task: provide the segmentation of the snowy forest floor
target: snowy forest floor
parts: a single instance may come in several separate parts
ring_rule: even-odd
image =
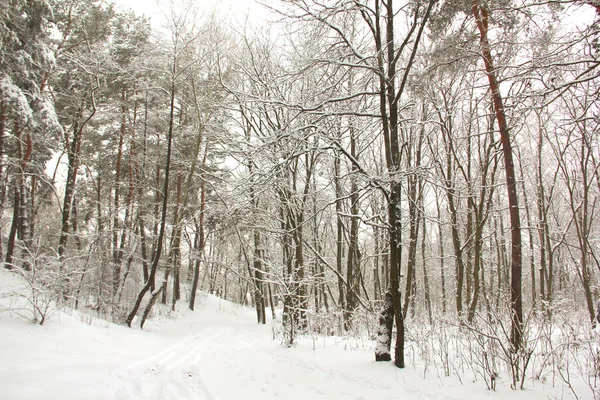
[[[526,390],[511,390],[508,383],[501,381],[496,391],[489,391],[481,380],[458,379],[454,376],[446,377],[432,366],[426,370],[409,350],[407,357],[413,360],[402,370],[395,368],[392,363],[375,363],[373,355],[373,342],[361,338],[313,336],[300,337],[292,348],[282,346],[273,324],[257,325],[254,310],[204,294],[199,297],[196,311],[191,313],[182,302],[174,313],[159,307],[157,315],[146,323],[143,331],[112,324],[79,312],[64,310],[56,313],[41,326],[27,321],[15,305],[15,291],[23,290],[18,278],[5,271],[0,272],[0,398],[10,400],[33,399],[87,400],[98,399],[161,399],[404,399],[561,399],[575,398],[566,387],[531,380]]]

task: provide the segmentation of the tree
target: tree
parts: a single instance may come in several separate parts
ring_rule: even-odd
[[[402,232],[401,201],[402,176],[401,147],[399,131],[400,127],[400,103],[404,94],[421,39],[435,2],[432,0],[424,4],[416,4],[410,11],[407,28],[400,45],[396,47],[396,36],[395,23],[399,11],[391,0],[386,2],[376,0],[372,7],[369,3],[355,2],[349,5],[338,3],[330,6],[314,3],[288,1],[293,7],[289,14],[298,19],[315,21],[327,28],[350,57],[351,61],[331,60],[333,64],[340,62],[362,71],[372,73],[378,83],[375,93],[379,103],[379,112],[388,178],[387,187],[377,185],[385,193],[387,204],[390,259],[390,287],[380,321],[376,351],[376,360],[382,361],[391,360],[389,350],[391,345],[393,321],[395,320],[397,328],[395,350],[395,365],[404,368],[404,316],[401,309],[401,297],[399,286],[401,264]],[[360,18],[372,39],[371,45],[364,46],[363,36],[353,37],[351,24],[344,24],[344,18],[351,20],[353,15]],[[398,62],[404,62],[403,69],[398,66]]]
[[[186,73],[186,68],[180,65],[181,52],[191,43],[186,31],[188,22],[187,18],[191,8],[189,7],[183,10],[183,15],[173,15],[171,22],[171,37],[172,41],[170,51],[170,67],[167,73],[168,78],[169,112],[167,138],[167,145],[165,159],[164,177],[162,193],[162,202],[158,235],[155,244],[148,278],[137,296],[135,303],[126,320],[127,325],[131,327],[133,321],[146,294],[154,284],[165,241],[165,236],[168,204],[169,200],[169,190],[172,156],[173,140],[176,127],[175,123],[176,95],[178,91],[178,83],[183,73]],[[166,281],[163,281],[160,287],[152,293],[152,297],[147,306],[146,310],[151,309],[159,293],[166,289]],[[141,325],[149,313],[145,310]]]
[[[485,5],[481,6],[477,0],[472,1],[472,10],[480,35],[481,55],[483,59],[487,76],[502,145],[508,200],[510,212],[511,234],[511,302],[512,318],[511,341],[514,353],[522,347],[523,321],[521,279],[522,269],[522,247],[520,217],[519,205],[517,191],[517,186],[510,133],[497,74],[492,55],[488,37],[489,19],[489,11]]]
[[[96,3],[91,4],[91,13],[82,13],[82,8],[89,6],[78,1],[73,1],[59,10],[63,18],[59,27],[62,36],[58,43],[55,53],[59,63],[57,73],[50,75],[49,82],[57,94],[57,112],[64,128],[64,149],[68,159],[68,166],[62,210],[60,235],[58,243],[58,254],[61,264],[65,261],[66,251],[71,229],[72,214],[78,173],[81,165],[81,149],[85,130],[98,110],[97,93],[100,88],[100,77],[102,73],[98,67],[100,61],[94,58],[102,53],[98,51],[105,44],[110,34],[110,21],[114,14],[113,8]],[[75,97],[69,94],[76,93]]]
[[[28,259],[32,249],[34,194],[39,181],[35,178],[49,157],[47,138],[51,138],[60,128],[55,117],[53,102],[46,89],[45,73],[53,64],[50,47],[48,27],[52,11],[48,3],[36,1],[23,3],[11,1],[6,3],[0,15],[0,29],[3,48],[0,52],[0,179],[2,186],[0,193],[0,215],[4,212],[4,208],[8,184],[12,183],[14,193],[13,200],[13,217],[7,245],[5,260],[7,268],[12,268],[15,254],[16,240],[20,240],[22,252],[21,257],[26,269],[31,268]],[[8,141],[7,133],[12,134],[12,141]],[[11,174],[14,178],[12,182],[7,179]],[[2,239],[0,239],[0,254],[2,249]],[[3,236],[0,222],[0,237]]]

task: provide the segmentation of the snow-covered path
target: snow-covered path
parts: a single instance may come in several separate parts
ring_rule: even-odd
[[[353,351],[348,349],[352,345],[338,338],[338,343],[313,342],[305,339],[301,345],[293,348],[283,348],[277,340],[273,340],[269,325],[263,326],[255,324],[252,311],[209,297],[201,313],[185,313],[167,326],[149,326],[150,330],[161,336],[177,338],[176,342],[159,352],[113,372],[109,390],[111,399],[205,399],[209,400],[226,399],[367,399],[373,398],[388,399],[463,399],[462,395],[457,397],[440,394],[439,390],[430,392],[428,388],[409,385],[401,376],[394,376],[394,370],[389,363],[375,364],[365,351]],[[404,380],[403,385],[397,379]]]
[[[357,369],[373,363],[364,359],[364,352],[353,359],[351,352],[344,358],[330,354],[327,348],[313,349],[311,342],[308,349],[301,346],[289,349],[281,346],[278,340],[273,340],[270,325],[260,326],[255,323],[252,311],[226,303],[212,297],[204,298],[203,310],[198,313],[186,312],[175,321],[163,326],[150,325],[149,329],[158,335],[177,339],[175,343],[170,345],[163,350],[113,373],[110,386],[110,394],[112,399],[163,399],[168,398],[203,399],[319,399],[343,398],[352,399],[368,399],[379,393],[381,398],[398,398],[391,386],[372,381],[357,374]]]
[[[148,331],[171,343],[163,349],[113,371],[109,387],[109,398],[116,400],[127,399],[180,399],[217,400],[240,399],[347,399],[351,400],[382,399],[449,399],[457,399],[488,397],[503,398],[499,392],[488,392],[482,382],[461,385],[454,378],[443,380],[431,371],[424,380],[423,371],[413,368],[398,370],[390,363],[376,363],[373,359],[371,344],[348,338],[301,338],[297,346],[290,348],[282,346],[279,339],[273,340],[271,325],[256,325],[254,311],[205,295],[197,312],[192,313],[183,309],[175,320],[165,320],[148,324]],[[534,392],[504,392],[512,399],[539,399]]]
[[[0,312],[0,400],[155,400],[324,399],[400,399],[404,400],[453,399],[541,399],[554,398],[541,390],[513,391],[502,385],[497,392],[487,391],[483,382],[442,376],[440,371],[431,366],[425,375],[423,366],[411,366],[400,371],[390,363],[376,363],[373,359],[372,344],[358,339],[320,336],[299,338],[295,347],[287,348],[281,345],[280,339],[273,339],[272,324],[258,325],[252,310],[203,294],[195,312],[191,312],[181,303],[176,313],[167,317],[157,317],[147,322],[143,331],[118,326],[73,312],[56,314],[43,326],[31,324],[12,311]],[[6,283],[15,283],[0,271],[0,294],[6,290]],[[6,307],[6,302],[0,296],[0,306]]]

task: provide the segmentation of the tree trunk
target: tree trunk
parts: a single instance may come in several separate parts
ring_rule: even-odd
[[[21,257],[23,268],[28,271],[31,267],[29,259],[31,243],[27,202],[26,171],[28,162],[32,152],[32,142],[30,134],[26,133],[23,141],[21,128],[16,120],[15,120],[13,133],[16,139],[17,149],[17,155],[19,162],[19,169],[14,181],[15,191],[13,217],[8,243],[7,252],[5,260],[7,268],[11,268],[14,264],[14,255],[17,238],[21,243]]]
[[[124,140],[126,129],[126,110],[125,106],[126,96],[126,92],[125,88],[122,88],[121,92],[121,126],[120,124],[117,152],[117,157],[115,171],[115,177],[113,201],[114,202],[112,239],[113,253],[113,295],[117,295],[116,294],[120,285],[121,273],[121,260],[123,252],[119,245],[118,240],[120,225],[120,221],[119,217],[120,211],[120,194],[122,161]]]
[[[359,190],[356,181],[357,168],[355,162],[358,162],[359,154],[358,156],[354,127],[350,127],[350,139],[351,155],[355,161],[352,163],[350,179],[351,180],[350,197],[350,226],[347,263],[347,273],[346,278],[348,286],[346,300],[345,323],[349,328],[352,315],[358,304],[360,264],[360,255],[358,239],[359,221]]]
[[[408,185],[409,221],[409,244],[407,266],[407,274],[404,307],[403,310],[404,315],[408,314],[409,303],[413,304],[412,309],[413,316],[415,311],[414,304],[416,297],[417,284],[416,269],[419,232],[423,215],[422,200],[423,194],[423,183],[421,178],[417,172],[407,176]],[[406,152],[406,164],[408,170],[418,171],[421,165],[422,148],[425,134],[424,129],[424,124],[422,124],[417,137],[413,139],[413,132],[409,131],[409,138],[407,138],[408,148]],[[423,115],[425,111],[423,105],[422,109]],[[414,155],[411,153],[414,149]]]
[[[391,332],[392,333],[394,317],[393,302],[393,297],[391,293],[391,288],[384,294],[384,303],[379,319],[379,327],[377,332],[375,352],[375,357],[376,361],[390,361],[391,359],[390,350],[392,338]]]
[[[539,127],[538,131],[537,154],[537,164],[536,173],[537,185],[536,189],[537,203],[536,201],[537,210],[538,224],[537,228],[539,244],[539,257],[540,263],[539,268],[539,273],[540,299],[544,302],[542,307],[545,308],[546,304],[545,304],[549,299],[546,287],[547,279],[546,246],[546,237],[545,200],[545,191],[542,172],[542,156],[543,140],[542,123],[541,118],[538,113],[538,123]]]
[[[533,230],[534,222],[531,216],[526,187],[525,186],[525,179],[523,167],[523,162],[519,151],[519,161],[521,185],[521,189],[523,193],[525,212],[528,229],[529,249],[530,272],[531,276],[531,287],[532,305],[536,307],[537,298],[538,294],[536,282],[536,266],[534,254],[535,254],[534,243],[534,234]]]
[[[334,158],[334,181],[336,196],[335,202],[336,208],[336,267],[338,279],[337,280],[338,284],[339,304],[343,314],[345,315],[346,311],[345,292],[345,285],[343,279],[343,273],[342,268],[344,253],[343,241],[342,200],[341,171],[341,163],[339,151],[335,151]]]
[[[447,307],[446,280],[445,275],[445,261],[444,244],[444,240],[442,220],[440,201],[439,197],[436,190],[436,202],[438,221],[438,246],[439,250],[440,272],[441,283],[442,297],[442,313],[446,315]]]
[[[247,260],[249,268],[249,274],[254,286],[254,300],[257,316],[257,322],[260,324],[266,324],[266,308],[265,294],[263,282],[263,260],[265,252],[262,245],[260,232],[258,228],[253,228],[253,244],[254,248],[253,253],[252,268],[250,268],[250,260]],[[259,200],[256,195],[255,190],[255,166],[252,158],[249,154],[247,163],[250,185],[248,188],[252,215],[254,224],[259,225],[258,220]],[[246,139],[247,143],[251,143],[252,139],[252,126],[246,119],[248,123],[245,128]]]
[[[194,249],[197,258],[194,264],[194,273],[189,303],[189,309],[193,311],[195,306],[195,302],[198,285],[200,270],[200,260],[204,250],[205,242],[204,224],[205,216],[206,190],[206,182],[202,176],[201,185],[200,212],[199,221],[196,226],[197,244],[196,248]],[[205,154],[202,165],[202,169],[204,169],[206,158],[206,154]]]
[[[152,292],[152,295],[150,300],[146,306],[143,313],[140,323],[140,329],[142,329],[144,324],[152,309],[152,308],[160,296],[162,292],[166,289],[166,283],[164,280],[156,291]]]
[[[420,38],[433,6],[434,0],[429,1],[426,12],[421,21],[417,35],[414,40],[412,52],[402,75],[402,81],[397,92],[395,86],[397,70],[396,66],[398,59],[394,44],[394,15],[393,0],[389,0],[383,4],[387,9],[384,20],[386,25],[385,36],[385,49],[383,45],[383,32],[381,28],[381,6],[379,1],[375,1],[375,25],[373,29],[377,54],[377,60],[379,71],[379,98],[387,171],[391,179],[388,195],[388,213],[390,257],[390,272],[391,308],[386,294],[386,301],[380,318],[379,335],[382,339],[376,349],[376,360],[380,361],[390,359],[389,347],[385,348],[385,344],[391,344],[392,328],[394,318],[396,323],[395,365],[400,368],[404,368],[404,317],[401,307],[401,294],[399,288],[399,279],[401,263],[402,240],[401,209],[401,185],[399,181],[399,176],[401,165],[399,138],[398,103],[403,92],[418,46]],[[411,33],[407,35],[405,45],[417,25],[415,20]],[[384,53],[387,53],[387,62],[384,61]]]
[[[426,219],[421,217],[422,223],[422,228],[421,255],[421,260],[423,273],[424,285],[425,304],[427,309],[430,324],[433,324],[433,314],[429,278],[426,260]],[[422,196],[421,197],[421,202],[420,206],[422,210],[423,205]]]
[[[61,231],[58,244],[58,254],[62,269],[70,230],[70,217],[73,199],[75,191],[77,175],[80,163],[80,156],[83,131],[88,122],[92,119],[96,112],[95,93],[96,88],[92,88],[90,92],[92,110],[89,116],[85,120],[81,121],[85,104],[85,98],[81,103],[78,117],[72,128],[73,136],[69,144],[68,137],[65,137],[65,146],[67,147],[68,163],[67,177],[65,183],[65,191],[62,210],[61,223]]]
[[[486,8],[479,5],[479,0],[472,0],[472,11],[475,18],[480,35],[480,43],[488,80],[501,139],[506,177],[507,191],[510,212],[511,234],[511,282],[510,287],[511,297],[511,318],[512,322],[511,333],[512,352],[517,353],[522,347],[522,333],[523,326],[521,279],[522,271],[522,250],[520,216],[517,192],[517,187],[510,134],[506,119],[505,110],[493,61],[488,36],[488,12]]]
[[[167,215],[169,180],[169,176],[171,165],[171,156],[173,136],[175,112],[175,94],[176,90],[175,83],[177,59],[176,56],[173,61],[172,79],[170,91],[170,111],[169,126],[167,142],[167,150],[165,168],[165,175],[163,189],[162,193],[164,193],[162,204],[162,208],[160,224],[160,228],[156,242],[156,250],[153,255],[152,264],[150,274],[148,279],[138,295],[134,306],[126,320],[128,326],[130,327],[145,295],[154,285],[156,275],[162,251],[164,239]]]
[[[5,177],[4,164],[4,159],[5,147],[4,145],[7,115],[6,114],[6,108],[4,102],[0,98],[0,216],[4,215],[7,181]],[[3,251],[3,233],[4,229],[3,222],[3,218],[0,218],[0,259],[2,259]]]
[[[19,191],[15,185],[14,191],[13,210],[13,216],[8,238],[7,243],[7,248],[5,258],[5,266],[7,269],[11,269],[14,267],[13,262],[13,256],[16,243],[17,231],[18,229],[19,211],[20,198]]]
[[[266,324],[265,298],[263,286],[263,256],[264,252],[263,250],[259,231],[255,229],[253,234],[254,238],[254,245],[253,276],[255,287],[255,305],[257,313],[257,320],[259,324]]]
[[[381,299],[382,295],[381,291],[380,264],[381,254],[382,250],[381,245],[380,230],[376,223],[373,227],[374,252],[373,259],[373,299],[377,300]],[[373,215],[377,215],[379,211],[378,206],[372,205],[372,209]]]
[[[176,202],[176,208],[174,218],[175,223],[173,229],[173,234],[170,255],[170,262],[167,263],[172,266],[173,274],[172,306],[173,312],[175,309],[175,304],[181,297],[180,280],[181,258],[181,244],[183,212],[181,199],[182,181],[183,174],[179,171],[177,179]]]

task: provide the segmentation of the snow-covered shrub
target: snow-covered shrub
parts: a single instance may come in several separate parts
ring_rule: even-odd
[[[61,273],[54,259],[50,259],[38,255],[29,259],[27,265],[28,269],[23,268],[13,264],[10,269],[10,272],[18,276],[20,284],[13,288],[6,296],[10,297],[14,300],[9,307],[10,311],[41,325],[60,309],[61,305],[61,298],[65,292],[65,288],[67,277]]]

